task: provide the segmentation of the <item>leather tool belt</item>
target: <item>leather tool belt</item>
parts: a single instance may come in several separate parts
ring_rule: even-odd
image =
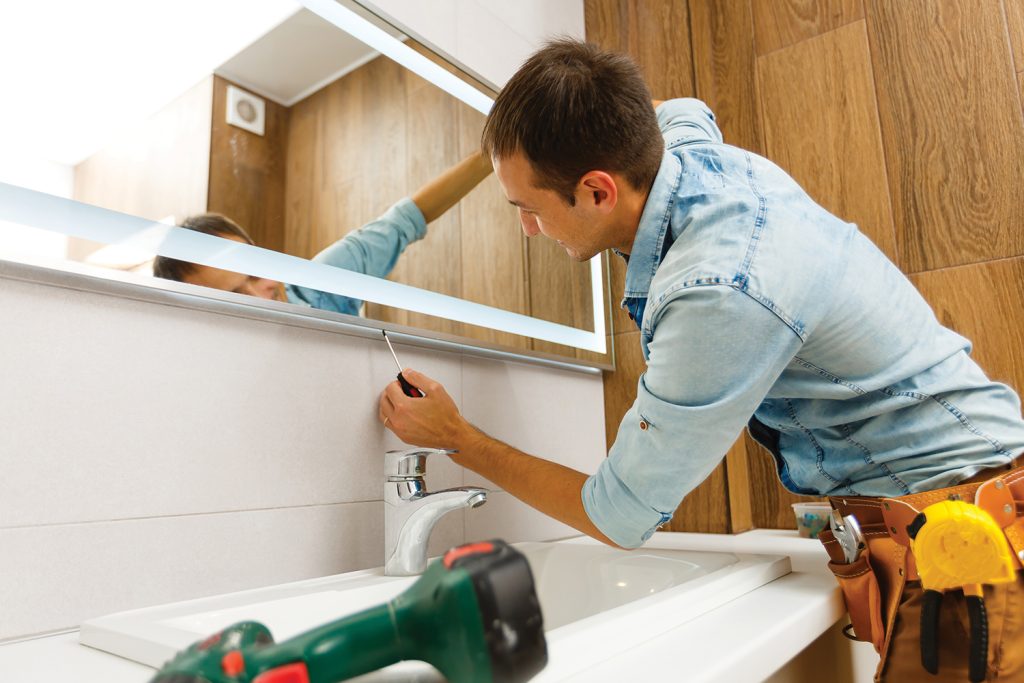
[[[911,550],[911,539],[907,530],[923,510],[933,504],[948,500],[958,500],[974,504],[989,513],[1005,534],[1012,550],[1014,570],[1021,571],[1024,552],[1024,465],[1000,472],[987,469],[979,478],[957,486],[893,498],[851,497],[829,497],[830,504],[844,517],[853,515],[859,524],[867,547],[851,563],[829,528],[818,535],[830,557],[829,568],[840,584],[851,619],[845,635],[856,640],[870,642],[881,656],[880,671],[892,636],[896,614],[906,581],[919,580],[916,563]]]

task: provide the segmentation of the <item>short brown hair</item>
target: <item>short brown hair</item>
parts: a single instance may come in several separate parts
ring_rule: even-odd
[[[539,187],[556,191],[574,203],[574,191],[581,177],[591,170],[603,170],[621,173],[635,189],[646,191],[650,188],[660,167],[664,146],[649,93],[638,66],[627,56],[604,51],[592,44],[570,39],[558,39],[549,42],[524,63],[498,95],[486,121],[481,142],[483,150],[491,156],[501,158],[520,152],[531,162]]]
[[[185,218],[180,227],[210,235],[221,237],[230,235],[242,238],[246,242],[251,245],[255,244],[253,240],[243,228],[227,217],[216,213],[205,213]],[[177,281],[184,281],[185,277],[195,271],[195,264],[163,256],[157,256],[153,263],[153,274],[157,277]]]

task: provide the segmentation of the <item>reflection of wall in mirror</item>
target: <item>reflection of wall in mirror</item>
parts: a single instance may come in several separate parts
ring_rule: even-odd
[[[308,258],[385,211],[391,205],[478,148],[484,116],[382,56],[345,75],[289,108],[267,100],[267,133],[261,137],[224,122],[227,81],[220,77],[206,78],[144,124],[77,166],[75,199],[155,220],[210,211],[224,213],[248,230],[258,245]],[[392,280],[506,310],[585,329],[594,329],[589,266],[572,262],[562,251],[542,238],[528,243],[520,231],[517,216],[492,175],[453,209],[430,225],[426,239],[411,245],[390,276]],[[364,311],[369,318],[512,346],[593,359],[587,352],[370,303]],[[77,239],[71,257],[82,259],[99,246]]]
[[[381,57],[338,80],[293,107],[288,147],[286,251],[307,257],[383,211],[394,200],[409,193],[478,148],[484,117],[425,81]],[[431,225],[427,238],[411,246],[390,277],[396,281],[511,311],[586,329],[593,329],[589,265],[573,263],[560,249],[542,239],[525,241],[515,213],[492,175],[450,212]],[[470,336],[492,342],[572,355],[571,349],[371,304],[366,315],[375,319]]]

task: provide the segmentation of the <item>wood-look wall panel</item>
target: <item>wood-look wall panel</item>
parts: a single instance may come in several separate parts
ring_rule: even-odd
[[[758,58],[758,71],[767,155],[795,178],[816,201],[842,219],[856,223],[890,259],[897,261],[895,237],[868,45],[864,22],[860,21]]]
[[[1024,254],[1024,208],[1010,188],[1017,187],[1024,172],[1024,127],[1007,38],[1003,4],[997,0],[900,0],[865,0],[900,258],[900,266],[909,273]]]
[[[744,437],[742,434],[725,455],[725,463],[726,485],[730,526],[731,533],[737,533],[755,528],[751,499],[750,467],[748,461],[748,454]]]
[[[526,239],[527,252],[530,310],[532,317],[571,326],[578,329],[594,330],[590,270],[589,262],[580,263],[571,259],[557,243],[541,236]],[[534,349],[558,354],[565,347],[536,339]]]
[[[863,8],[861,0],[752,0],[757,54],[763,55],[817,36],[863,18]]]
[[[630,53],[632,45],[636,42],[636,25],[632,18],[636,2],[632,0],[584,0],[585,35],[587,40],[600,46],[604,49],[621,53]]]
[[[689,33],[689,11],[686,3],[663,0],[585,0],[585,27],[587,40],[609,50],[629,54],[643,70],[645,79],[654,99],[667,99],[691,95],[694,91]]]
[[[635,0],[636,41],[630,52],[643,69],[653,99],[662,100],[692,95],[695,91],[693,81],[692,51],[690,47],[688,6],[686,2],[653,2],[649,0]]]
[[[605,372],[604,383],[606,443],[609,450],[615,440],[622,418],[636,399],[637,385],[640,376],[646,369],[640,346],[640,334],[638,330],[614,335],[616,366],[614,372]]]
[[[518,313],[530,315],[530,304],[527,288],[527,270],[525,237],[521,229],[517,211],[509,204],[493,172],[459,203],[458,209],[462,228],[462,260],[461,277],[463,298]],[[460,103],[457,116],[461,157],[480,149],[480,139],[485,116]],[[530,341],[520,336],[478,328],[473,337],[514,347],[529,348]],[[549,296],[560,297],[560,293],[550,292]]]
[[[968,338],[973,344],[972,357],[982,368],[990,378],[1010,385],[1020,392],[1024,391],[1024,258],[1019,257],[911,275],[911,280],[930,304],[940,322]]]
[[[1006,16],[1008,32],[1014,58],[1014,67],[1017,72],[1024,72],[1024,0],[1003,0]]]
[[[635,323],[631,320],[626,310],[620,306],[625,288],[625,278],[627,265],[623,258],[610,251],[607,258],[610,283],[610,302],[611,316],[614,334],[637,330]]]
[[[756,77],[752,10],[749,0],[689,0],[696,96],[706,102],[714,112],[725,142],[759,153],[763,152],[762,123],[758,103]]]
[[[456,125],[460,104],[447,93],[412,74],[406,74],[405,141],[407,150],[405,171],[407,175],[405,185],[408,194],[435,178],[462,158],[460,131]],[[428,225],[428,238],[411,244],[401,258],[389,279],[459,298],[464,298],[462,272],[467,265],[463,260],[460,210],[452,209]],[[403,316],[403,324],[454,334],[463,334],[463,324],[409,312]]]
[[[207,211],[224,214],[246,229],[257,245],[282,252],[285,247],[285,194],[286,150],[289,109],[271,101],[265,101],[265,129],[263,137],[226,123],[227,89],[229,82],[218,76],[214,76],[213,107]]]

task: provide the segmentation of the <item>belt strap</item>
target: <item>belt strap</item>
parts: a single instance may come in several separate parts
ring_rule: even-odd
[[[1014,550],[1016,568],[1021,569],[1024,558],[1024,465],[1000,474],[985,473],[987,478],[937,490],[890,498],[849,496],[829,498],[831,505],[843,516],[853,515],[857,519],[870,547],[872,539],[886,536],[901,546],[909,548],[910,542],[906,529],[920,511],[933,504],[946,500],[961,500],[972,502],[988,512],[1004,530]],[[912,555],[907,553],[906,577],[912,580],[917,578]]]

